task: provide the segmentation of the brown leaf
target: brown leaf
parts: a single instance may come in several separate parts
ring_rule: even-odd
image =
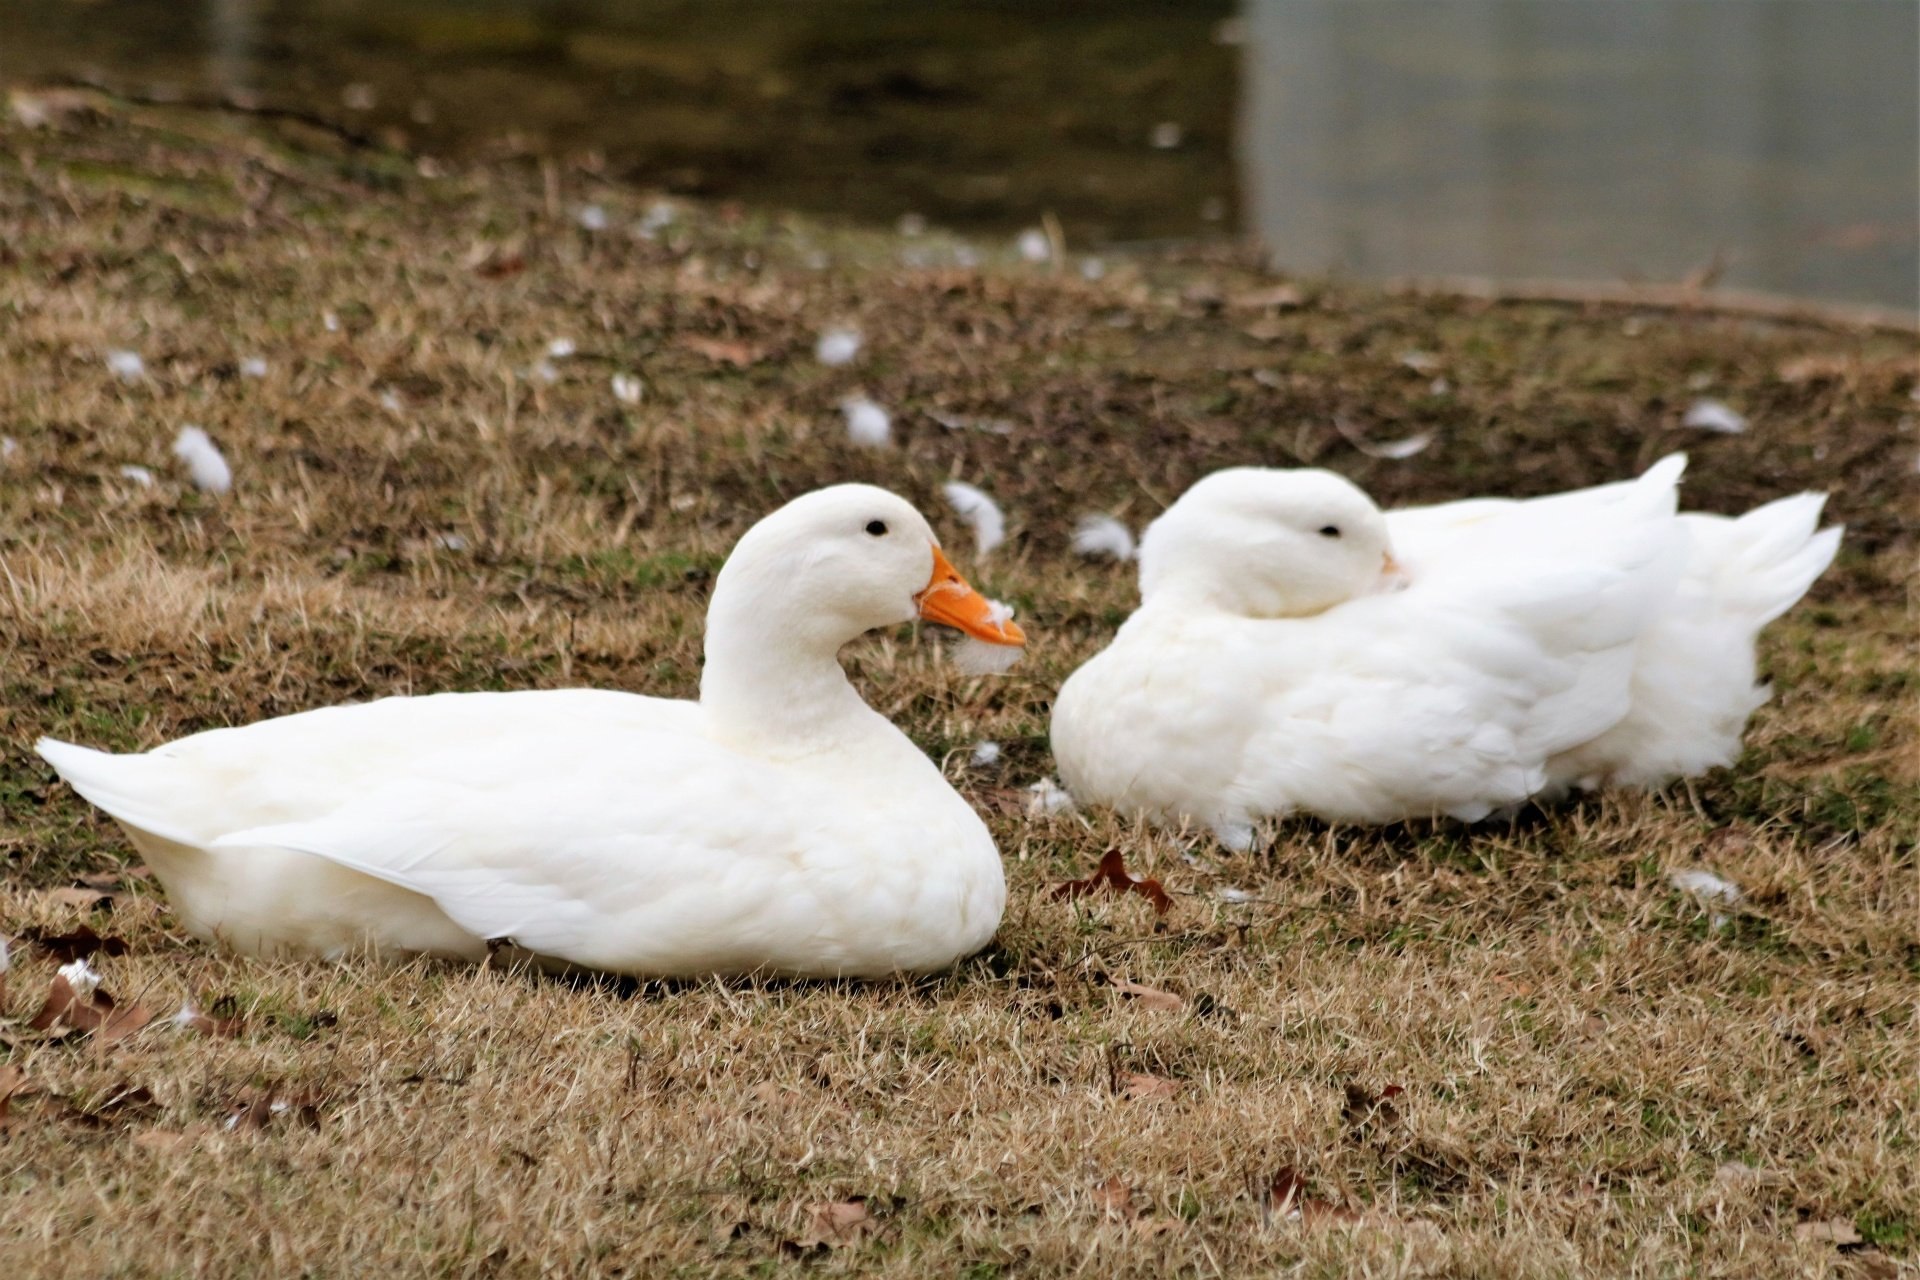
[[[1268,1180],[1260,1198],[1263,1215],[1310,1224],[1329,1222],[1358,1221],[1359,1215],[1311,1193],[1306,1180],[1294,1166],[1283,1166]]]
[[[1848,356],[1837,354],[1809,354],[1791,358],[1782,362],[1775,372],[1780,381],[1792,384],[1831,380],[1842,381],[1858,370],[1858,363]]]
[[[1135,875],[1127,871],[1121,849],[1116,845],[1106,851],[1094,873],[1086,879],[1062,882],[1054,887],[1050,896],[1054,899],[1072,899],[1095,893],[1104,888],[1120,893],[1136,893],[1148,899],[1158,914],[1166,914],[1173,905],[1171,897],[1158,880]]]
[[[699,336],[686,336],[680,339],[680,345],[687,350],[717,363],[722,363],[741,368],[748,367],[764,359],[767,353],[763,348],[741,341]]]
[[[1302,305],[1303,297],[1297,286],[1282,283],[1266,288],[1234,294],[1228,301],[1233,308],[1245,310],[1290,310]]]
[[[244,1091],[231,1105],[224,1127],[229,1130],[266,1130],[278,1119],[294,1120],[311,1129],[321,1129],[320,1097],[312,1091],[285,1092],[279,1085]]]
[[[224,1038],[240,1037],[244,1029],[242,1020],[237,1016],[215,1016],[201,1010],[192,1000],[187,1000],[171,1020],[173,1025],[205,1035]],[[215,1008],[221,1008],[224,1002],[215,1002]]]
[[[1128,1099],[1135,1101],[1153,1101],[1171,1098],[1177,1094],[1181,1087],[1179,1082],[1144,1073],[1126,1072],[1119,1075],[1119,1083],[1122,1091]]]
[[[42,1006],[29,1022],[30,1029],[43,1032],[50,1030],[63,1019],[78,999],[76,991],[63,975],[56,974],[51,983],[48,994]]]
[[[14,1064],[0,1066],[0,1131],[4,1131],[10,1124],[10,1106],[13,1098],[34,1092],[22,1068]]]
[[[1831,1244],[1837,1248],[1860,1244],[1863,1240],[1852,1220],[1842,1217],[1835,1217],[1827,1220],[1815,1220],[1799,1223],[1795,1228],[1796,1239]]]
[[[57,934],[36,928],[28,929],[21,934],[21,939],[55,960],[63,964],[86,959],[98,954],[114,956],[125,954],[129,948],[124,939],[114,936],[103,937],[88,925],[82,924],[67,933]]]
[[[1122,979],[1116,979],[1111,984],[1114,990],[1125,996],[1134,998],[1144,1007],[1162,1011],[1175,1012],[1182,1010],[1185,1006],[1184,999],[1172,993]]]
[[[114,891],[88,886],[58,888],[44,891],[40,895],[43,899],[56,905],[74,907],[83,912],[89,912],[102,907],[111,908],[117,895]]]
[[[1401,1086],[1389,1084],[1377,1094],[1351,1081],[1345,1087],[1346,1100],[1343,1110],[1343,1117],[1350,1131],[1356,1136],[1399,1125],[1401,1121],[1401,1113],[1393,1100],[1405,1092]]]
[[[153,1015],[142,1005],[117,1006],[105,987],[96,988],[91,995],[82,996],[64,974],[55,973],[47,988],[47,999],[27,1025],[36,1031],[52,1031],[56,1025],[63,1023],[77,1031],[91,1031],[104,1045],[125,1039],[153,1020]]]
[[[136,1147],[164,1155],[173,1153],[193,1143],[196,1135],[181,1131],[155,1129],[143,1131],[134,1135],[130,1142]]]
[[[77,877],[76,885],[111,895],[117,895],[125,891],[131,882],[151,882],[151,871],[143,864],[129,864],[113,870],[93,873]]]
[[[1139,1208],[1134,1204],[1132,1191],[1122,1178],[1116,1175],[1092,1188],[1092,1196],[1095,1204],[1107,1218],[1115,1220],[1133,1220],[1139,1216]]]
[[[805,1206],[808,1219],[807,1231],[789,1243],[800,1250],[847,1245],[856,1242],[876,1226],[863,1200],[857,1198],[849,1201],[812,1203]]]

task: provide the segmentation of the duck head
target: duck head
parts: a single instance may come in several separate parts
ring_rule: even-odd
[[[1217,472],[1197,482],[1147,529],[1139,549],[1142,603],[1158,599],[1202,605],[1249,618],[1305,617],[1377,589],[1399,573],[1392,560],[1385,517],[1362,490],[1329,471],[1237,468]]]
[[[967,583],[945,557],[929,524],[912,505],[883,488],[847,483],[819,490],[795,499],[754,525],[740,540],[717,578],[712,606],[715,624],[724,616],[751,615],[759,625],[753,629],[831,652],[868,631],[918,619],[945,624],[983,641],[1004,645],[1024,644],[1022,630]]]

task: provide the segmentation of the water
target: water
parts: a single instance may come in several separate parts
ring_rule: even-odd
[[[1052,213],[1076,247],[1257,232],[1283,268],[1362,275],[1675,281],[1707,273],[1728,286],[1920,310],[1920,4],[1912,0],[1248,0],[1244,6],[1113,0],[902,5],[871,0],[196,0],[6,0],[0,19],[0,79],[82,76],[141,94],[294,106],[386,143],[442,155],[587,157],[610,176],[676,192],[891,225],[905,216],[988,238],[1008,236]]]
[[[1714,272],[1724,286],[1920,310],[1920,4],[1902,0],[1256,0],[1250,4],[1241,147],[1252,223],[1290,266],[1371,276],[1436,275],[1665,281]]]

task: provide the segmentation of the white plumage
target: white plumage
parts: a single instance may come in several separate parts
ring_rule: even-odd
[[[891,419],[886,409],[865,396],[853,396],[843,400],[841,405],[850,442],[863,448],[879,448],[887,446],[891,439]]]
[[[1541,794],[1613,783],[1652,785],[1734,761],[1747,718],[1767,695],[1755,683],[1754,637],[1762,626],[1794,604],[1835,555],[1841,530],[1815,532],[1823,498],[1810,494],[1779,500],[1737,519],[1675,512],[1683,457],[1672,456],[1633,481],[1527,501],[1482,499],[1382,514],[1356,487],[1327,472],[1241,469],[1214,474],[1193,487],[1149,529],[1140,549],[1142,604],[1108,648],[1069,678],[1056,701],[1051,735],[1062,777],[1077,799],[1210,826],[1229,844],[1245,845],[1259,819],[1298,810],[1340,821],[1375,823],[1442,814],[1474,821]]]
[[[974,532],[977,554],[985,556],[1001,545],[1005,537],[1005,517],[1000,507],[986,492],[974,485],[958,481],[950,481],[943,485],[943,493],[948,503],[961,518],[967,522]]]
[[[190,425],[182,427],[173,445],[173,454],[187,466],[190,478],[195,487],[207,492],[226,493],[231,489],[233,476],[228,462],[202,428]]]
[[[837,662],[839,648],[865,631],[921,617],[1008,644],[1023,640],[945,563],[923,518],[897,496],[849,484],[798,498],[748,531],[718,577],[711,602],[700,700],[691,703],[594,690],[433,695],[330,708],[188,737],[140,755],[116,756],[44,739],[38,749],[79,792],[123,824],[191,933],[250,952],[340,955],[364,948],[482,958],[500,938],[543,957],[598,969],[659,976],[748,971],[863,976],[940,968],[985,944],[996,929],[1006,892],[997,852],[986,828],[920,749],[859,699]]]
[[[815,356],[823,364],[833,367],[844,366],[851,363],[858,355],[863,345],[863,337],[859,331],[851,328],[839,327],[825,330],[816,341]]]
[[[1128,527],[1115,516],[1103,514],[1089,514],[1080,518],[1076,524],[1072,539],[1072,548],[1076,554],[1086,558],[1108,558],[1124,562],[1132,559],[1136,551],[1135,539]]]

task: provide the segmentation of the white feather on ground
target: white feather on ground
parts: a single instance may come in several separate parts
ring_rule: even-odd
[[[1709,924],[1716,930],[1726,927],[1729,918],[1725,911],[1717,908],[1731,908],[1741,901],[1743,894],[1737,885],[1703,869],[1690,868],[1670,871],[1669,880],[1678,889],[1689,894],[1709,910]]]
[[[0,436],[0,462],[10,462],[19,453],[19,446],[17,440],[11,436]]]
[[[644,392],[644,384],[637,375],[626,373],[616,373],[611,376],[611,388],[616,399],[623,404],[636,405],[641,402]]]
[[[817,340],[815,351],[816,358],[823,364],[834,367],[844,366],[851,363],[857,356],[863,344],[863,338],[859,331],[846,327],[836,327],[824,331]]]
[[[256,357],[249,357],[242,360],[238,366],[241,376],[256,379],[265,378],[268,372],[268,363],[264,358]]]
[[[841,402],[849,439],[855,445],[867,448],[887,447],[891,438],[891,418],[886,409],[865,396],[851,396]]]
[[[1052,255],[1051,242],[1045,231],[1037,228],[1030,228],[1019,235],[1016,244],[1019,255],[1028,262],[1039,263],[1048,261]]]
[[[1137,549],[1134,536],[1127,526],[1116,517],[1105,514],[1089,514],[1081,517],[1076,524],[1072,538],[1072,550],[1084,558],[1108,558],[1123,562],[1133,559]]]
[[[145,374],[144,362],[141,356],[135,352],[123,350],[111,350],[106,353],[106,362],[110,371],[123,382],[131,383],[140,380]]]
[[[1703,901],[1731,905],[1741,901],[1742,892],[1737,885],[1703,869],[1691,868],[1670,871],[1669,879],[1676,888],[1693,895]]]
[[[1070,794],[1052,778],[1044,778],[1028,786],[1030,812],[1037,815],[1051,815],[1073,812],[1076,806]]]
[[[577,346],[571,338],[565,337],[558,337],[547,343],[546,354],[549,359],[563,359],[572,357],[577,351]]]
[[[576,222],[584,230],[591,232],[605,231],[609,224],[608,216],[602,206],[595,204],[589,204],[580,208],[576,214]]]
[[[1711,399],[1701,399],[1694,402],[1683,419],[1683,426],[1728,434],[1739,434],[1747,430],[1748,419],[1722,401]]]
[[[1002,747],[996,742],[988,740],[975,744],[969,760],[974,767],[986,767],[998,762],[1002,754]],[[4,971],[4,956],[0,954],[0,971]]]
[[[173,444],[173,454],[187,466],[190,478],[195,487],[205,492],[227,493],[232,487],[232,471],[227,461],[204,430],[196,426],[189,425],[182,428]]]
[[[117,469],[120,476],[142,487],[152,487],[155,483],[155,477],[150,469],[136,464],[126,464]]]
[[[969,636],[963,638],[953,651],[952,661],[966,675],[986,675],[1003,673],[1017,663],[1024,651],[1023,646],[992,643]],[[989,600],[988,622],[997,628],[1014,617],[1014,611],[1011,606],[996,600]]]
[[[965,482],[951,481],[943,485],[943,493],[947,501],[957,514],[972,527],[975,537],[977,554],[983,557],[1003,543],[1005,536],[1005,517],[997,503],[981,489]]]
[[[658,233],[674,223],[677,217],[677,209],[669,202],[662,200],[653,203],[639,222],[635,224],[635,232],[643,238],[654,239]]]
[[[101,976],[82,957],[58,968],[59,977],[65,979],[77,998],[83,1000],[90,998],[101,984]]]

